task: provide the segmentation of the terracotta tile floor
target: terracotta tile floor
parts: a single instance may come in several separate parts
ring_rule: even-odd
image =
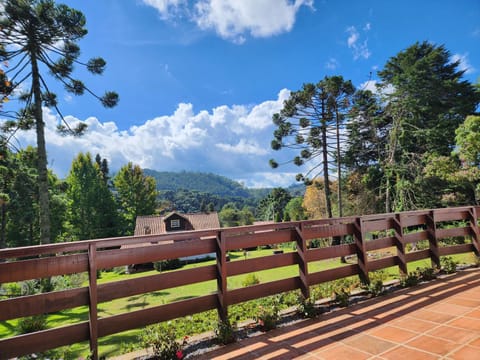
[[[287,326],[226,346],[203,355],[200,359],[234,360],[269,359],[273,360],[290,359],[356,360],[365,359],[388,359],[413,360],[434,359],[457,360],[480,360],[480,269],[463,271],[430,283],[406,289],[321,316],[319,318],[306,320],[291,326]]]

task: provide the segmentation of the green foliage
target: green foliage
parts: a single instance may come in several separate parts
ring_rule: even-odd
[[[68,202],[68,219],[71,226],[71,233],[77,240],[111,237],[119,235],[117,230],[118,222],[116,205],[112,194],[105,179],[108,178],[108,173],[104,173],[97,162],[92,160],[90,153],[80,153],[73,161],[66,181],[68,186],[67,192]],[[108,170],[108,165],[105,165]]]
[[[417,268],[417,275],[421,281],[430,281],[436,278],[436,271],[434,268],[430,267],[425,267],[423,268]]]
[[[419,284],[420,280],[417,272],[411,272],[406,275],[400,277],[400,285],[403,287],[411,287]]]
[[[448,256],[440,258],[441,266],[442,271],[446,273],[447,274],[451,274],[456,272],[457,267],[457,263],[452,257]]]
[[[253,224],[254,218],[253,214],[248,207],[244,207],[242,210],[238,210],[234,203],[228,203],[223,206],[222,210],[218,213],[221,226],[224,227],[232,227],[245,225],[249,225]]]
[[[47,329],[47,316],[43,315],[38,315],[27,317],[22,318],[18,321],[17,330],[19,334],[25,334],[39,331]]]
[[[175,192],[187,189],[197,191],[203,193],[207,193],[221,197],[237,197],[246,198],[251,196],[248,190],[239,183],[222,176],[216,175],[211,173],[189,172],[185,171],[179,172],[162,172],[149,169],[144,169],[145,175],[153,177],[156,181],[157,189],[162,192],[167,191],[171,191]]]
[[[384,291],[385,290],[383,285],[384,281],[388,278],[388,275],[386,271],[382,270],[377,270],[379,271],[374,271],[369,273],[369,276],[370,282],[366,287],[364,286],[372,295],[374,297],[381,295]]]
[[[180,259],[166,259],[168,260],[157,261],[159,262],[154,262],[154,269],[160,272],[163,271],[173,270],[181,268],[183,265]]]
[[[231,324],[229,320],[223,321],[219,320],[221,321],[218,321],[214,330],[215,335],[217,340],[220,344],[226,345],[235,342],[236,340],[235,334],[236,324]]]
[[[284,219],[284,211],[287,205],[292,198],[289,192],[282,188],[274,188],[269,195],[262,199],[259,203],[256,210],[257,218],[267,221],[268,220],[279,222]]]
[[[314,294],[313,293],[309,296],[311,297],[305,298],[303,295],[299,297],[298,303],[297,310],[303,317],[310,318],[315,318],[321,313],[319,308],[316,305],[316,300],[317,300]]]
[[[266,298],[264,304],[260,305],[257,309],[255,315],[255,319],[263,331],[268,331],[276,328],[278,321],[280,317],[279,315],[280,307],[280,298],[277,296],[273,296],[275,297]]]
[[[168,324],[158,324],[151,326],[146,326],[140,336],[140,343],[147,349],[152,348],[155,359],[164,360],[168,360],[183,359],[185,355],[182,348],[186,345],[188,337],[185,337],[181,343],[177,341],[177,336],[175,327]]]
[[[254,285],[260,284],[260,280],[256,275],[255,273],[249,273],[245,278],[241,285],[244,287],[246,287]]]
[[[157,193],[155,180],[153,177],[145,175],[143,171],[140,167],[129,162],[128,164],[122,167],[116,175],[113,180],[114,185],[117,192],[117,200],[126,226],[125,231],[127,235],[133,233],[137,216],[154,214],[157,203],[156,204]]]
[[[286,205],[284,211],[284,220],[287,221],[297,221],[304,220],[307,218],[305,210],[303,207],[303,197],[295,197],[290,200]]]

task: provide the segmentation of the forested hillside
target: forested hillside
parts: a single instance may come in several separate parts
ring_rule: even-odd
[[[157,171],[150,169],[144,169],[145,174],[154,178],[157,185],[157,190],[162,192],[170,190],[171,191],[186,190],[204,192],[225,197],[243,197],[247,198],[251,196],[248,190],[239,183],[222,176],[210,173],[190,172],[186,171],[178,172],[173,172]]]
[[[213,211],[220,211],[226,204],[230,203],[235,204],[236,208],[240,209],[246,206],[253,209],[256,208],[261,199],[265,198],[272,190],[271,188],[246,188],[240,183],[226,177],[210,173],[191,172],[187,171],[177,172],[170,172],[158,171],[150,169],[144,169],[145,174],[154,178],[156,182],[162,211],[168,211],[175,210],[184,212]],[[303,195],[304,189],[304,185],[297,185],[289,187],[288,191],[293,195]]]

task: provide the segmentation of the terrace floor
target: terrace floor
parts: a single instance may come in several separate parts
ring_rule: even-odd
[[[212,351],[196,358],[209,360],[232,359],[237,360],[260,359],[322,359],[326,360],[393,359],[409,360],[426,359],[449,359],[476,360],[480,359],[480,270],[472,268],[422,285],[400,290],[385,296],[369,300],[350,307],[322,315],[316,319],[302,321],[293,325],[283,327]]]

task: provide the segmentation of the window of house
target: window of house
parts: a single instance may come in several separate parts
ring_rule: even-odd
[[[180,226],[180,219],[172,219],[170,225],[171,223],[171,228],[179,228]]]

